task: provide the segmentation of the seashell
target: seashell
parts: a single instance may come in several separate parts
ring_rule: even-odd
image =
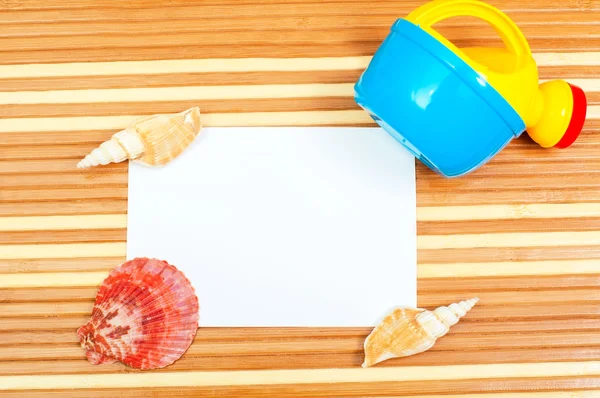
[[[98,291],[92,313],[88,322],[77,330],[79,340],[89,362],[93,364],[107,364],[119,361],[131,367],[144,370],[165,367],[175,362],[187,351],[197,333],[199,318],[199,304],[193,287],[187,278],[175,267],[162,260],[144,258],[135,258],[114,269],[103,282]]]
[[[182,153],[197,136],[202,128],[200,117],[200,111],[198,107],[194,107],[176,114],[165,114],[149,116],[136,120],[127,128],[114,134],[109,140],[104,142],[77,164],[77,168],[84,168],[112,163],[117,163],[129,159],[148,166],[159,166],[164,165]]]
[[[455,324],[479,301],[477,297],[472,299],[439,307],[433,311],[423,309],[403,308],[396,308],[382,320],[373,330],[366,339],[364,343],[365,358],[362,367],[369,367],[388,359],[414,355],[425,351],[432,347],[438,339],[446,334],[451,326]]]

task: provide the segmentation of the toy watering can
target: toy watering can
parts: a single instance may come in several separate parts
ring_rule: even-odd
[[[448,178],[462,176],[482,166],[513,140],[525,132],[543,148],[566,148],[576,140],[585,123],[587,103],[584,91],[560,79],[539,84],[537,66],[525,37],[515,24],[501,11],[481,1],[475,0],[434,0],[413,11],[406,18],[396,20],[388,35],[355,85],[355,101],[385,130],[429,168]],[[444,19],[458,16],[478,17],[492,26],[501,37],[506,48],[492,48],[476,47],[459,49],[433,29],[433,25]]]

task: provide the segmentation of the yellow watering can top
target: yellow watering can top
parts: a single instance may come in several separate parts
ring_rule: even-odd
[[[504,13],[483,1],[475,0],[433,0],[413,11],[405,19],[424,30],[448,48],[482,76],[508,102],[524,121],[528,135],[542,147],[566,147],[573,143],[579,134],[584,125],[587,103],[585,95],[581,89],[562,80],[549,81],[539,85],[537,65],[532,55],[528,42],[516,24]],[[433,29],[433,25],[445,19],[460,16],[468,16],[480,18],[494,28],[505,44],[505,48],[479,47],[459,48]]]

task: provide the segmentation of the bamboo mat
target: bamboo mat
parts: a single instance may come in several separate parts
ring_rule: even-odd
[[[480,303],[429,352],[362,370],[362,343],[369,329],[201,329],[186,356],[165,370],[138,373],[118,364],[94,366],[86,362],[74,332],[88,318],[99,282],[126,256],[127,163],[83,171],[76,169],[77,160],[139,115],[179,111],[198,104],[206,125],[373,125],[352,99],[352,86],[393,23],[424,2],[419,0],[391,1],[210,0],[129,1],[97,0],[1,0],[0,9],[0,396],[123,397],[158,396],[405,396],[483,398],[600,397],[600,122],[600,0],[495,0],[489,2],[509,14],[525,33],[539,64],[541,80],[564,78],[585,88],[590,103],[585,130],[577,142],[568,150],[543,150],[524,137],[509,146],[489,164],[469,177],[444,181],[418,163],[418,306],[430,308],[477,295]],[[500,45],[500,40],[491,28],[475,19],[457,18],[439,24],[439,30],[458,45]]]

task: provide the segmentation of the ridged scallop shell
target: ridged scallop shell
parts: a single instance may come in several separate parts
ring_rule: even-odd
[[[200,117],[200,111],[198,107],[194,107],[176,114],[154,115],[138,119],[125,129],[114,134],[109,140],[104,142],[77,164],[77,168],[84,168],[121,162],[128,159],[149,166],[163,166],[181,154],[197,136],[202,128]]]
[[[389,359],[414,355],[430,349],[438,339],[448,333],[451,326],[456,324],[478,301],[478,297],[461,302],[439,307],[433,311],[423,309],[403,308],[396,308],[382,320],[367,337],[364,343],[365,358],[362,367],[369,367]]]
[[[143,258],[136,258],[126,262],[113,270],[104,281],[98,291],[90,320],[78,329],[77,335],[89,361],[94,364],[111,363],[119,361],[131,367],[144,370],[166,367],[180,358],[190,346],[197,332],[199,320],[199,304],[194,289],[187,278],[175,267],[162,260]]]

